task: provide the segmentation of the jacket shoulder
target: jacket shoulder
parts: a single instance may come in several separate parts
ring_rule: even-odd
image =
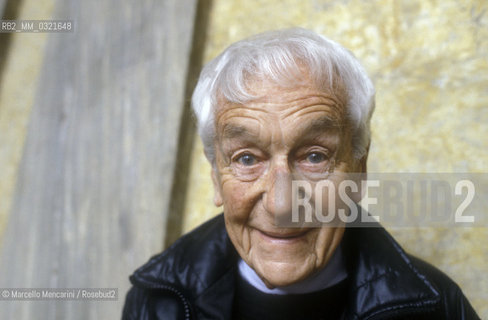
[[[458,319],[462,320],[467,319],[480,319],[458,285],[452,279],[439,269],[417,257],[409,255],[409,258],[414,266],[430,281],[437,290],[440,295],[440,309],[437,311],[447,319]]]
[[[130,278],[132,283],[140,287],[146,287],[151,288],[155,286],[168,283],[177,286],[198,288],[205,285],[202,279],[206,279],[209,272],[209,265],[215,256],[220,256],[227,251],[226,243],[228,237],[225,228],[223,216],[219,215],[203,224],[194,230],[184,235],[167,249],[161,253],[152,257],[148,262],[136,270]],[[201,264],[202,261],[209,262]]]
[[[195,300],[213,284],[234,266],[230,257],[234,256],[234,251],[226,232],[224,220],[222,214],[202,224],[194,230],[180,238],[166,250],[150,259],[147,263],[140,267],[129,277],[133,286],[127,294],[123,314],[123,319],[189,319],[189,314],[194,314]]]
[[[479,319],[458,285],[442,272],[433,266],[417,258],[406,253],[391,235],[379,225],[367,228],[353,228],[347,229],[343,239],[347,253],[346,258],[352,291],[351,313],[360,319],[372,317],[410,319]]]

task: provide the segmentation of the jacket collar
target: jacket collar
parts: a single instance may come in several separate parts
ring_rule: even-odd
[[[348,271],[350,286],[348,318],[354,318],[367,319],[382,315],[405,313],[409,310],[415,312],[431,310],[440,300],[440,294],[433,284],[413,264],[410,258],[388,232],[377,223],[375,227],[359,228],[347,228],[343,240],[344,254]]]
[[[440,300],[440,294],[427,277],[417,270],[408,256],[391,236],[379,224],[375,227],[361,228],[347,228],[342,243],[350,287],[347,318],[358,319],[368,319],[391,313],[404,312],[410,309],[417,311],[432,309]],[[222,214],[205,223],[194,231],[182,237],[163,253],[153,258],[130,277],[134,285],[147,288],[156,288],[169,285],[181,291],[192,303],[197,313],[211,319],[230,319],[232,302],[234,297],[234,285],[237,273],[238,255],[229,239]]]

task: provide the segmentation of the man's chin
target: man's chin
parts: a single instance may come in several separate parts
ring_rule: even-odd
[[[305,265],[301,265],[282,263],[275,263],[271,262],[256,266],[255,270],[266,286],[270,289],[278,287],[284,287],[298,282],[306,278],[313,273],[313,269],[309,266]]]

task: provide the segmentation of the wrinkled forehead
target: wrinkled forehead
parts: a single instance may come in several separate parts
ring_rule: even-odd
[[[215,126],[218,127],[224,125],[225,120],[228,119],[227,114],[244,114],[260,112],[272,112],[278,110],[284,115],[291,113],[297,114],[296,121],[301,121],[301,114],[306,114],[311,108],[320,109],[321,105],[325,109],[330,117],[330,120],[335,122],[339,126],[345,126],[347,121],[347,104],[344,90],[342,90],[342,86],[331,86],[328,84],[318,84],[310,77],[306,73],[302,77],[293,82],[284,83],[277,83],[271,79],[260,77],[250,77],[246,84],[246,92],[250,94],[248,98],[240,98],[227,97],[222,94],[219,95],[218,102],[215,111]],[[337,83],[341,83],[340,79]]]

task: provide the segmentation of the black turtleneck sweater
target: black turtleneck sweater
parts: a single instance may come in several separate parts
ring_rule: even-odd
[[[264,293],[255,288],[239,275],[238,278],[233,309],[233,319],[244,320],[296,320],[341,319],[346,307],[345,304],[347,292],[347,279],[333,286],[320,291],[304,294],[279,295]]]

